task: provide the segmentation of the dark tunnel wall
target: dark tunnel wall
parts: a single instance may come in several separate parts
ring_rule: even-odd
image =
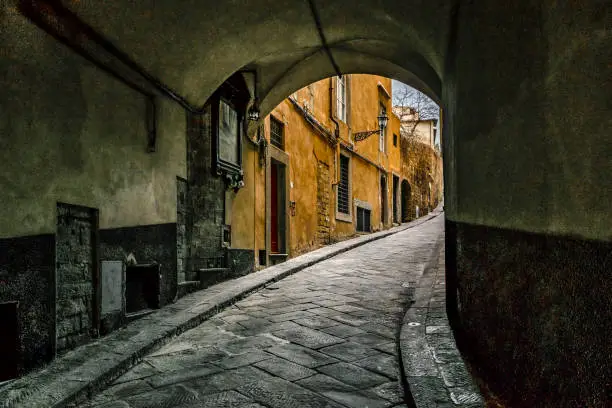
[[[612,249],[610,212],[612,161],[610,130],[612,45],[609,18],[611,6],[597,1],[574,3],[520,1],[501,6],[496,2],[460,3],[454,40],[445,75],[446,130],[445,163],[446,168],[447,242],[452,245],[448,266],[451,299],[459,292],[459,320],[464,331],[468,351],[496,390],[514,406],[604,407],[606,400],[606,377],[611,368],[610,330]]]

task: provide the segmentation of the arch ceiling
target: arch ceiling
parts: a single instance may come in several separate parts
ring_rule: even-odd
[[[234,0],[141,0],[137,2],[113,2],[69,1],[65,5],[156,77],[195,105],[202,105],[220,84],[239,69],[257,70],[259,78],[258,92],[264,113],[269,111],[293,91],[315,81],[336,74],[324,49],[308,1]],[[360,0],[358,7],[353,0],[315,0],[322,27],[333,56],[342,73],[372,73],[394,78],[420,89],[439,103],[441,91],[442,68],[447,41],[451,0],[445,0]]]

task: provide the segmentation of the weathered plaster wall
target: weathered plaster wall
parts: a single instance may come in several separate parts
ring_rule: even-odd
[[[289,182],[287,200],[289,216],[289,255],[294,256],[316,248],[336,239],[354,235],[356,227],[354,222],[346,222],[336,217],[336,192],[339,146],[330,145],[328,137],[318,133],[291,101],[285,100],[272,111],[271,116],[284,124],[284,143],[283,153],[287,158]],[[245,187],[235,194],[231,194],[231,217],[233,235],[233,247],[254,248],[257,256],[257,251],[265,248],[265,201],[262,195],[266,193],[266,171],[259,164],[259,154],[253,147],[244,148],[245,168]],[[350,148],[343,151],[351,157],[351,194],[349,199],[351,207],[351,219],[355,220],[355,202],[362,202],[372,209],[372,223],[374,231],[380,229],[380,184],[381,166],[390,166],[389,155],[393,154],[396,173],[400,170],[399,146],[392,152],[392,135],[399,132],[397,119],[394,124],[397,129],[388,128],[385,152],[380,153],[378,134],[354,147],[358,154],[353,154]],[[380,76],[358,75],[349,75],[347,98],[348,115],[346,121],[338,121],[340,138],[344,146],[354,146],[351,132],[378,128],[377,119],[380,101],[387,105],[387,112],[391,113],[390,98],[378,86],[379,82],[387,92],[391,92],[391,80]],[[313,83],[295,92],[291,97],[311,114],[333,135],[336,127],[331,115],[336,115],[336,78],[330,78]],[[266,140],[270,139],[270,117],[264,120],[263,130]],[[270,144],[267,148],[268,155],[281,150]],[[387,203],[389,207],[392,202],[391,189],[389,184]],[[391,211],[387,211],[388,219],[384,224],[389,225],[391,220]],[[257,201],[259,209],[251,207]],[[294,210],[288,205],[295,202]]]
[[[387,169],[392,172],[399,173],[401,170],[401,149],[400,122],[399,118],[392,112],[388,112],[389,120],[388,126],[389,128],[388,132],[387,145],[388,164]],[[397,137],[397,142],[394,147],[393,142],[394,133]]]
[[[290,230],[290,256],[294,256],[322,245],[317,239],[318,220],[317,193],[317,172],[319,160],[332,168],[335,149],[320,135],[316,133],[300,112],[296,110],[292,103],[286,100],[272,112],[272,116],[284,123],[285,129],[285,151],[289,157],[289,182],[288,201],[295,202],[295,208],[293,212],[289,208]],[[326,80],[310,85],[314,95],[314,111],[329,115],[329,107],[324,105],[325,101],[329,102]],[[296,100],[301,101],[310,97],[309,89],[303,89],[296,96]],[[269,139],[269,119],[266,127]],[[273,145],[269,149],[277,149]]]
[[[374,167],[369,163],[364,161],[354,156],[351,161],[352,173],[353,177],[352,184],[352,200],[351,200],[353,220],[354,221],[353,230],[356,230],[355,204],[355,200],[368,203],[371,207],[371,226],[373,231],[377,231],[381,229],[381,196],[380,179],[381,175],[378,169]]]
[[[546,6],[536,2],[522,1],[501,8],[496,2],[487,2],[481,6],[462,5],[457,39],[461,54],[448,70],[459,79],[455,84],[449,83],[448,105],[453,111],[455,150],[452,154],[457,161],[457,187],[453,191],[459,202],[450,209],[449,218],[457,221],[544,233],[564,234],[611,241],[612,219],[608,214],[612,191],[605,175],[612,173],[612,139],[608,136],[612,120],[609,114],[611,84],[608,63],[611,58],[611,31],[609,21],[610,4],[595,1],[565,4],[553,2]]]
[[[255,227],[256,207],[255,207],[258,182],[258,176],[260,175],[259,156],[257,151],[249,141],[243,138],[242,151],[242,155],[245,187],[235,192],[230,192],[229,197],[232,207],[230,220],[232,231],[232,248],[243,249],[254,249],[256,246],[256,232]]]
[[[374,130],[379,128],[378,122],[379,106],[381,103],[385,106],[388,118],[392,113],[392,102],[390,96],[388,95],[377,86],[379,82],[386,90],[390,95],[392,91],[392,83],[391,79],[375,75],[350,75],[351,80],[350,127],[350,134],[361,131]],[[366,140],[355,143],[355,152],[356,152],[377,164],[387,167],[389,162],[389,141],[392,142],[393,132],[390,128],[391,122],[390,120],[384,134],[385,142],[385,151],[381,152],[379,146],[379,134],[370,135]],[[348,141],[349,134],[341,135]]]
[[[171,222],[176,220],[175,176],[185,176],[184,114],[176,105],[162,99],[158,105],[158,141],[156,153],[146,153],[145,102],[143,97],[91,65],[16,13],[3,1],[0,23],[0,47],[3,53],[0,64],[0,109],[3,113],[0,118],[0,164],[0,188],[4,202],[0,210],[0,236],[6,237],[50,233],[55,230],[55,207],[57,200],[100,209],[100,227],[105,228]]]
[[[77,299],[68,299],[76,289],[68,287],[64,298],[61,287],[55,299],[55,279],[69,279],[83,271],[58,263],[56,272],[55,259],[74,258],[79,255],[75,247],[66,250],[54,246],[57,227],[56,203],[61,202],[99,209],[102,255],[114,260],[124,260],[128,253],[142,251],[164,264],[162,298],[165,303],[173,300],[176,284],[176,175],[185,177],[185,121],[182,109],[165,99],[157,99],[157,152],[146,153],[145,98],[101,71],[23,18],[9,2],[0,2],[0,112],[0,192],[3,198],[0,213],[0,236],[5,244],[0,252],[0,269],[10,283],[10,293],[2,293],[2,300],[20,300],[19,315],[23,350],[22,370],[31,370],[50,357],[55,346],[55,301],[63,318],[58,327],[59,349],[81,342],[68,337],[77,334],[86,337],[91,326],[91,311]],[[140,241],[130,240],[143,225],[154,229],[161,225],[170,225],[170,232],[153,245],[134,248]],[[31,236],[52,238],[50,247]],[[86,299],[91,290],[81,285],[79,295]],[[109,230],[122,232],[105,241]]]

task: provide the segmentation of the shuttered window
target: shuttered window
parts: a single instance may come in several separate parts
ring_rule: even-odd
[[[278,120],[271,116],[270,119],[270,141],[272,145],[280,149],[284,149],[284,124]]]
[[[341,77],[336,77],[337,82],[336,97],[337,106],[336,108],[337,114],[337,118],[345,122],[347,121],[347,117],[346,112],[347,114],[346,103],[346,75]]]
[[[350,214],[349,185],[349,158],[343,155],[340,155],[340,179],[338,185],[338,212],[346,214]]]

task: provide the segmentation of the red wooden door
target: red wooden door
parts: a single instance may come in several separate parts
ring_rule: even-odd
[[[279,253],[279,249],[278,210],[278,166],[273,164],[271,167],[271,253]]]

